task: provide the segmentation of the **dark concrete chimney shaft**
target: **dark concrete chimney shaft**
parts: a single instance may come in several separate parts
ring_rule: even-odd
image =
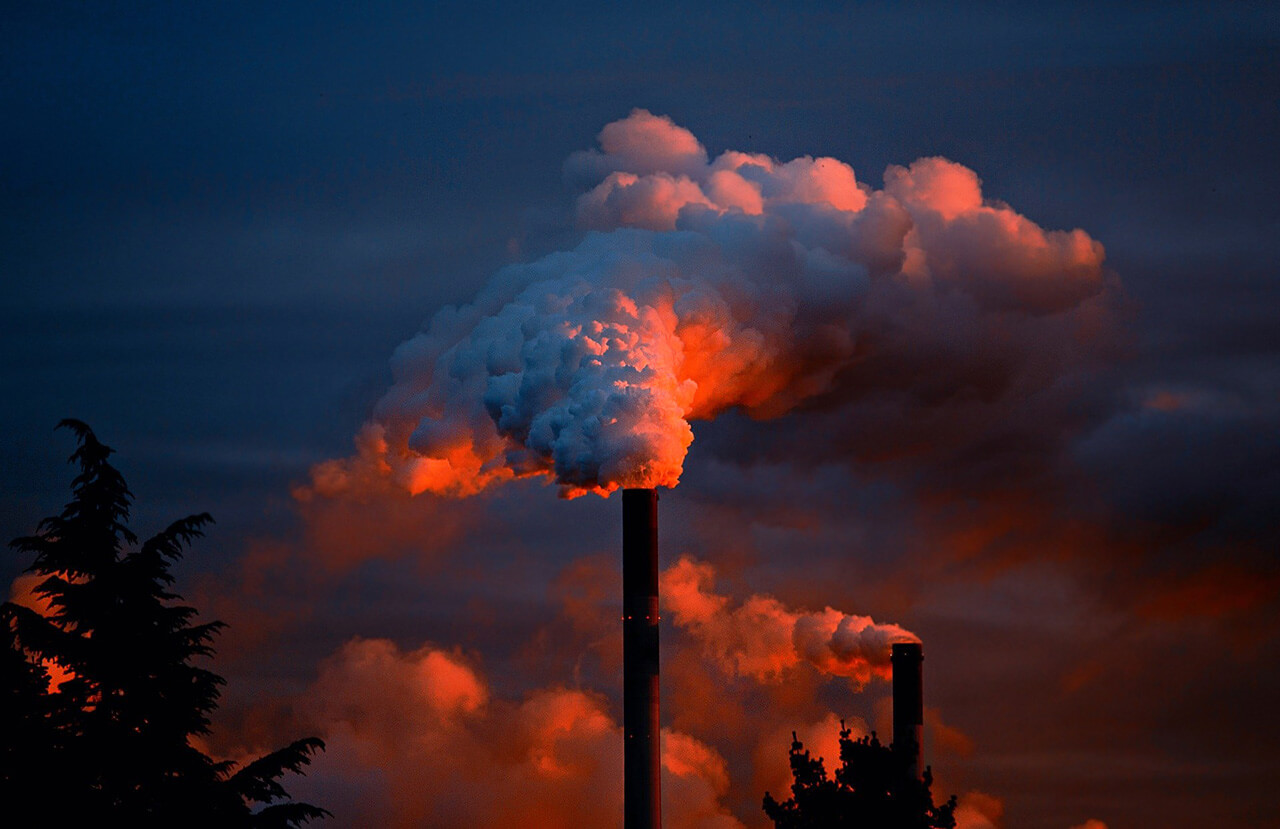
[[[891,655],[893,694],[893,750],[906,756],[913,775],[918,779],[921,775],[922,730],[923,721],[922,648],[921,643],[897,643],[892,645]]]
[[[623,532],[624,740],[625,785],[624,792],[625,829],[661,829],[659,698],[659,650],[657,493],[656,489],[623,489]]]

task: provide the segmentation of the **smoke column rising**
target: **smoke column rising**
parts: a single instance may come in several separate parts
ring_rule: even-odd
[[[1006,361],[1048,364],[1042,384],[1052,382],[1055,352],[1077,348],[1066,335],[1046,344],[1007,340],[1021,320],[1066,318],[1105,289],[1102,246],[1082,231],[1046,231],[1003,204],[985,201],[975,172],[939,157],[887,169],[882,190],[873,189],[838,159],[802,157],[784,163],[761,154],[727,151],[712,160],[694,135],[665,118],[639,109],[601,131],[599,149],[574,154],[565,165],[569,178],[594,185],[577,200],[578,223],[588,231],[577,248],[500,270],[472,304],[440,310],[424,331],[398,348],[392,360],[394,382],[357,439],[357,456],[318,465],[313,471],[312,491],[328,494],[390,483],[414,493],[467,496],[514,477],[545,476],[566,496],[676,485],[694,435],[690,423],[738,406],[757,418],[769,418],[849,392],[840,386],[853,367],[889,353],[900,363],[918,331],[945,326],[949,344],[1005,342]],[[923,369],[876,380],[899,389],[932,382]]]

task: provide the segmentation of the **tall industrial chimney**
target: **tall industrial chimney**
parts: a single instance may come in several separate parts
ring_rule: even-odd
[[[660,771],[658,581],[657,490],[623,489],[623,530],[624,740],[624,795],[625,829],[661,829]]]
[[[913,776],[918,779],[921,775],[923,708],[922,669],[923,656],[921,643],[893,643],[891,653],[893,697],[893,750],[906,757]]]

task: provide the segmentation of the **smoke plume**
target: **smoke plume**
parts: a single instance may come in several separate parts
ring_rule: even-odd
[[[1046,387],[1060,364],[1081,348],[1080,337],[1010,338],[1028,320],[1066,320],[1104,290],[1103,247],[1082,231],[1046,231],[1005,205],[984,199],[976,173],[940,157],[886,170],[883,190],[859,181],[851,167],[833,158],[807,156],[783,162],[763,154],[727,151],[712,160],[696,136],[665,118],[637,109],[600,132],[598,149],[574,154],[565,165],[568,176],[591,187],[577,201],[578,224],[588,231],[578,247],[501,270],[471,304],[443,309],[392,357],[394,382],[358,438],[356,457],[318,465],[311,488],[322,495],[391,483],[415,493],[467,496],[512,477],[545,476],[567,497],[625,487],[675,486],[694,435],[690,423],[736,407],[764,419],[849,394],[850,381],[935,396],[938,382],[922,365],[946,363],[946,354],[911,360],[913,332],[942,327],[947,352],[998,347],[1009,376]]]
[[[894,624],[877,624],[867,616],[849,615],[829,607],[820,612],[794,611],[770,596],[754,595],[735,607],[728,597],[714,593],[714,569],[709,565],[684,557],[661,574],[660,594],[664,609],[671,613],[674,625],[686,630],[701,644],[704,653],[730,675],[749,676],[762,681],[778,681],[793,667],[806,663],[829,675],[847,677],[860,688],[874,676],[891,677],[890,653],[893,642],[919,642],[917,636]]]

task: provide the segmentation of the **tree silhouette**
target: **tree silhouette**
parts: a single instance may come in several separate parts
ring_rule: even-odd
[[[822,758],[813,758],[794,734],[790,752],[790,765],[794,779],[791,798],[781,804],[766,792],[762,808],[778,829],[954,829],[956,800],[954,795],[942,806],[935,806],[931,795],[932,775],[928,768],[921,779],[914,777],[907,758],[880,743],[874,732],[869,736],[854,740],[842,722],[839,741],[841,765],[834,773],[834,779],[827,776]]]
[[[0,665],[5,711],[0,719],[1,793],[6,803],[40,804],[44,825],[87,826],[109,817],[131,827],[294,827],[329,814],[316,806],[291,802],[278,780],[285,772],[298,772],[324,744],[317,738],[302,739],[238,769],[230,762],[216,762],[190,743],[193,736],[207,734],[224,679],[193,661],[213,656],[212,639],[223,626],[222,622],[195,623],[196,609],[177,603],[170,566],[213,519],[206,513],[183,518],[140,545],[127,525],[132,496],[121,474],[107,461],[111,452],[82,421],[66,420],[58,425],[76,433],[79,446],[69,459],[81,469],[73,484],[73,498],[59,515],[41,520],[35,535],[16,539],[9,546],[35,556],[27,571],[43,577],[34,592],[49,603],[48,615],[8,602],[0,608],[6,639]],[[49,661],[70,675],[55,690],[49,689]]]

